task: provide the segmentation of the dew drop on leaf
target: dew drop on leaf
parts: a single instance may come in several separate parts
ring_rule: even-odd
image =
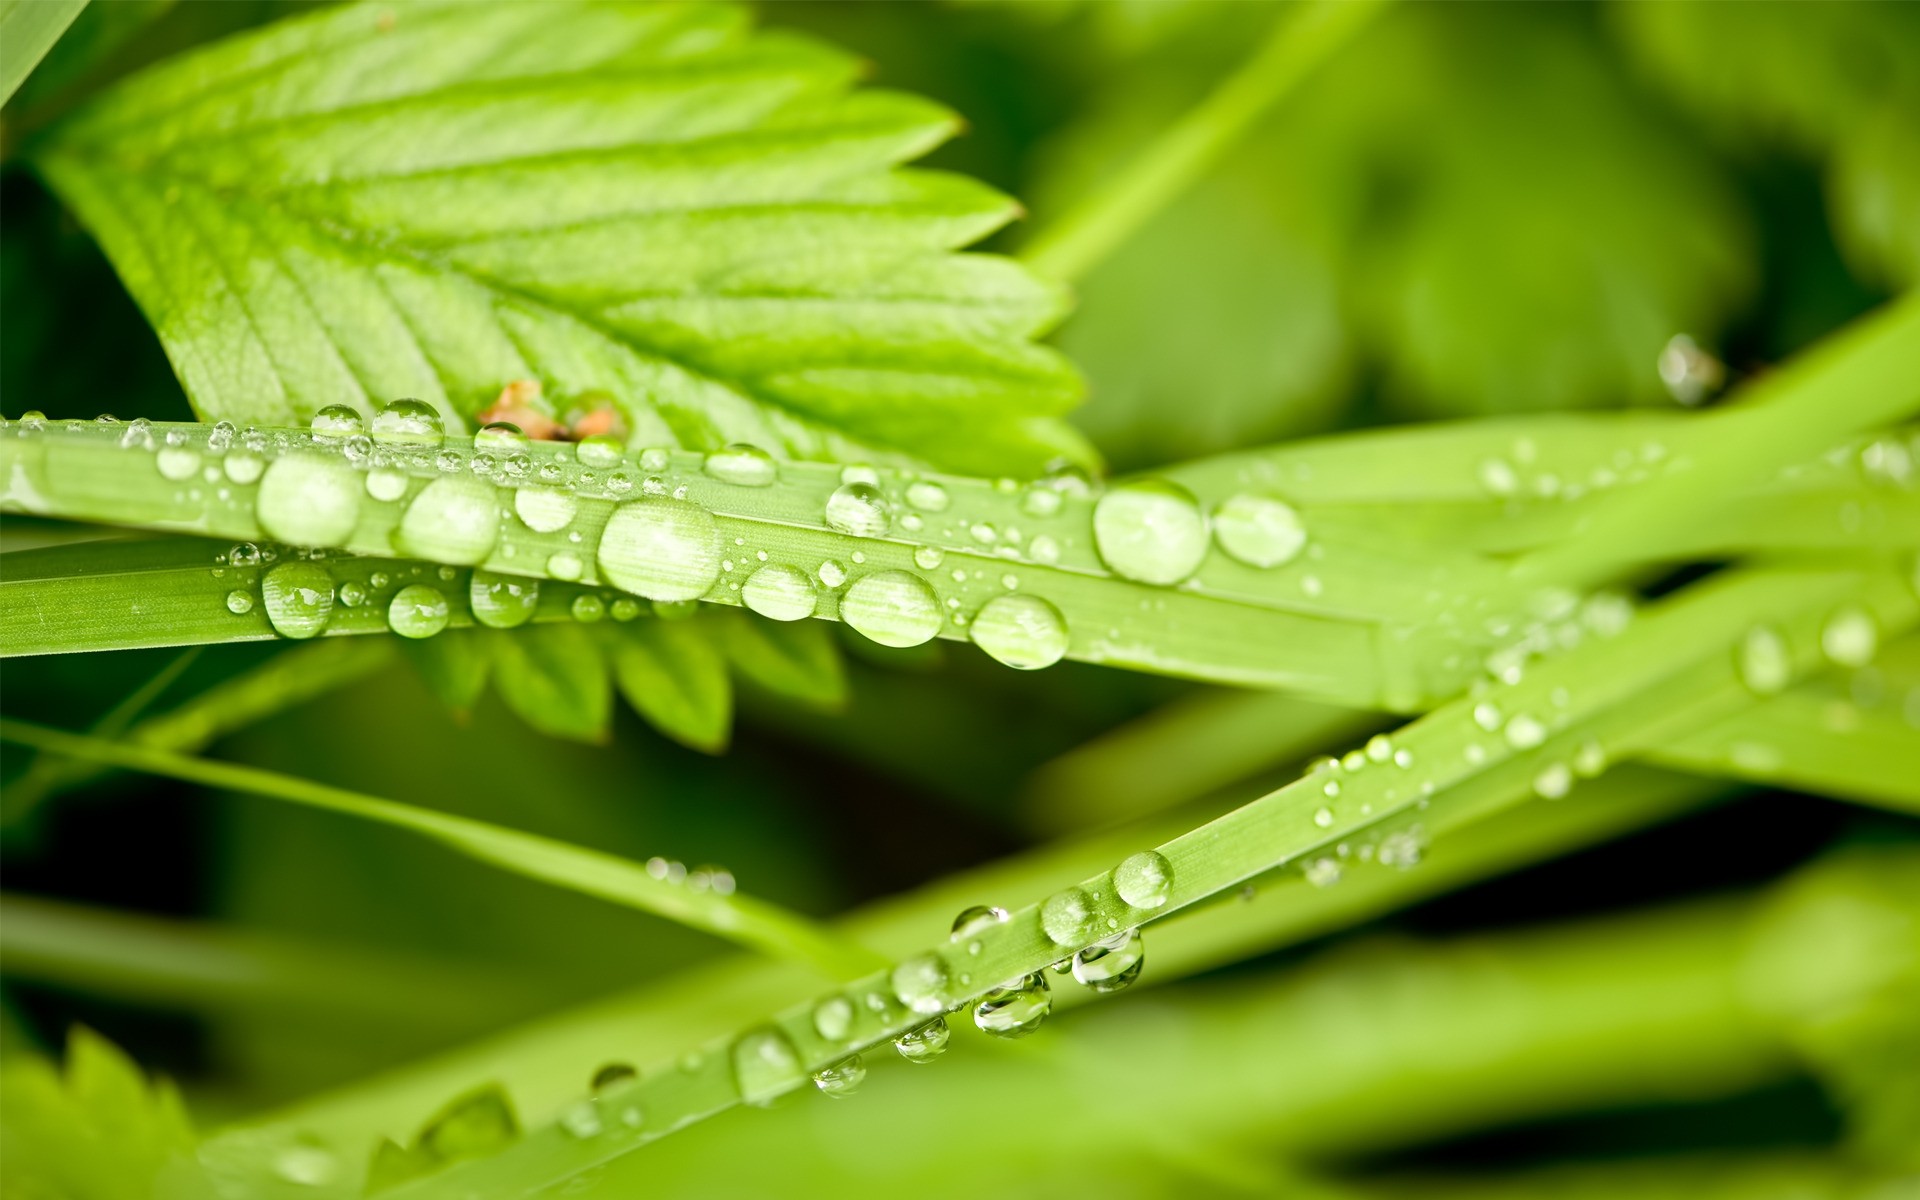
[[[357,472],[336,458],[314,455],[287,455],[276,459],[263,471],[256,499],[256,515],[261,527],[274,539],[300,546],[340,545],[351,533],[357,522],[363,488]]]
[[[1516,749],[1528,749],[1539,745],[1545,740],[1547,733],[1545,726],[1536,718],[1528,714],[1523,713],[1516,715],[1507,721],[1505,728],[1505,737],[1510,746]]]
[[[913,556],[916,565],[926,570],[933,570],[938,568],[944,560],[944,551],[937,546],[923,545],[916,548]]]
[[[930,1062],[946,1051],[950,1038],[950,1030],[944,1017],[937,1017],[932,1021],[902,1035],[894,1041],[895,1050],[909,1063],[922,1064]]]
[[[1741,682],[1756,695],[1766,696],[1778,693],[1790,683],[1792,678],[1792,661],[1784,637],[1772,626],[1758,625],[1746,631],[1736,652],[1736,669]]]
[[[995,906],[974,906],[964,910],[956,916],[950,930],[950,941],[957,943],[1008,921],[1011,917],[1006,909]]]
[[[602,1133],[604,1128],[598,1108],[591,1101],[583,1101],[568,1108],[560,1117],[559,1124],[570,1135],[583,1140],[595,1137]]]
[[[192,478],[200,466],[202,456],[195,448],[183,445],[170,445],[161,448],[155,457],[156,468],[162,477],[174,482],[183,482]]]
[[[854,1008],[850,1000],[844,996],[832,996],[821,1001],[815,1006],[812,1016],[813,1027],[820,1037],[831,1042],[844,1042],[851,1033],[854,1017]]]
[[[1034,972],[989,991],[978,1000],[973,1011],[974,1022],[981,1031],[1000,1038],[1019,1038],[1034,1032],[1051,1012],[1051,991],[1044,972]]]
[[[592,623],[601,620],[605,614],[605,603],[599,596],[590,593],[576,596],[570,606],[569,612],[575,620],[582,623]]]
[[[825,1095],[837,1099],[845,1098],[857,1090],[866,1077],[866,1069],[860,1057],[856,1055],[822,1069],[811,1076],[816,1088]]]
[[[580,463],[584,466],[600,469],[611,467],[623,461],[625,454],[625,447],[618,439],[610,435],[600,434],[582,439],[575,450]],[[659,468],[649,467],[650,471]]]
[[[265,466],[265,461],[258,455],[246,450],[236,450],[229,453],[222,459],[221,466],[228,480],[236,484],[243,485],[252,484],[260,478]]]
[[[1223,502],[1214,512],[1212,525],[1214,538],[1228,555],[1251,566],[1269,568],[1282,565],[1297,556],[1306,543],[1306,532],[1292,506],[1276,498],[1249,493],[1240,493]]]
[[[898,964],[891,973],[890,982],[896,997],[911,1011],[924,1014],[938,1014],[947,1010],[948,969],[944,961],[936,955],[923,955]]]
[[[339,440],[364,433],[365,427],[358,411],[350,406],[342,404],[324,406],[316,412],[309,423],[309,428],[316,440],[327,441]]]
[[[1092,899],[1085,890],[1078,887],[1069,887],[1053,894],[1044,901],[1041,908],[1042,928],[1050,940],[1059,945],[1077,945],[1090,940],[1094,923],[1094,907]]]
[[[254,606],[254,600],[251,594],[243,590],[236,589],[228,593],[225,599],[225,605],[230,612],[236,615],[243,615],[250,612]]]
[[[1338,861],[1330,856],[1319,856],[1304,864],[1302,869],[1304,877],[1308,883],[1317,888],[1331,887],[1339,882],[1342,876],[1342,869]]]
[[[1144,965],[1144,939],[1138,929],[1131,929],[1082,949],[1074,955],[1071,966],[1072,975],[1080,984],[1097,993],[1107,993],[1124,989],[1138,979]]]
[[[573,493],[563,489],[538,486],[527,486],[516,489],[513,502],[516,515],[529,529],[539,533],[551,533],[561,531],[574,520],[578,510],[578,502]]]
[[[409,477],[405,472],[393,467],[378,467],[367,473],[365,484],[366,492],[377,501],[392,502],[404,497],[409,485]]]
[[[1191,493],[1172,483],[1149,479],[1121,485],[1105,492],[1096,504],[1093,516],[1094,540],[1101,558],[1113,571],[1127,579],[1162,585],[1176,584],[1190,576],[1204,559],[1208,544],[1207,523]]]
[[[938,600],[932,588],[918,576],[902,571],[888,571],[864,576],[853,583],[840,603],[840,615],[849,626],[876,643],[896,648],[920,645],[934,637],[942,624]]]
[[[486,560],[498,541],[501,514],[497,494],[491,485],[472,478],[453,476],[433,480],[408,505],[395,536],[400,546],[414,556],[445,563],[472,565]]]
[[[1065,620],[1052,604],[1033,595],[1005,595],[988,602],[972,619],[971,639],[992,658],[1008,666],[1024,670],[1043,668],[1058,662],[1068,649],[1069,635]]]
[[[261,582],[262,605],[270,623],[278,634],[291,639],[307,639],[319,635],[327,625],[335,602],[332,579],[324,568],[313,562],[285,562],[268,571]]]
[[[509,422],[494,422],[486,425],[476,432],[473,439],[473,447],[476,455],[483,454],[498,457],[526,451],[531,443],[519,426]]]
[[[590,1081],[590,1090],[597,1093],[638,1078],[638,1072],[632,1065],[622,1062],[610,1062],[596,1070]]]
[[[1859,667],[1867,665],[1875,656],[1878,646],[1878,630],[1872,615],[1861,607],[1849,605],[1833,613],[1824,624],[1821,631],[1821,650],[1830,661],[1840,666]]]
[[[415,399],[398,399],[384,406],[375,414],[371,424],[371,436],[376,443],[429,448],[439,447],[444,438],[444,426],[438,411],[431,405]]]
[[[764,1106],[801,1083],[803,1076],[801,1060],[786,1035],[778,1029],[769,1027],[748,1032],[735,1042],[730,1053],[736,1084],[742,1100],[751,1105]]]
[[[443,594],[433,587],[422,584],[413,584],[400,589],[389,603],[388,622],[391,629],[401,636],[417,639],[431,637],[447,627],[450,617],[449,605]]]
[[[866,482],[851,482],[841,485],[827,500],[824,514],[827,525],[840,532],[859,537],[877,537],[886,534],[890,521],[886,499],[875,486]]]
[[[1566,763],[1552,763],[1539,770],[1533,781],[1533,790],[1540,797],[1551,800],[1564,798],[1568,793],[1573,781],[1573,773]]]
[[[785,564],[771,564],[755,570],[741,587],[741,600],[751,611],[777,621],[794,621],[813,615],[818,599],[812,581],[801,569]]]
[[[556,580],[573,581],[580,579],[584,571],[584,565],[578,554],[563,550],[550,555],[545,565],[545,573]]]
[[[1170,897],[1173,883],[1173,868],[1168,859],[1157,851],[1149,850],[1136,853],[1123,860],[1113,871],[1115,889],[1124,902],[1136,908],[1150,909],[1164,906]]]
[[[943,512],[949,507],[950,499],[947,490],[942,486],[931,481],[921,480],[909,484],[905,492],[907,503],[914,508],[927,512]]]
[[[765,487],[775,483],[777,476],[777,466],[768,452],[755,446],[736,443],[707,456],[702,468],[708,476],[729,484],[746,487]]]
[[[618,588],[656,601],[694,600],[708,592],[720,575],[721,536],[712,515],[705,509],[688,502],[649,496],[622,503],[608,520],[598,550],[598,562],[602,575]]]

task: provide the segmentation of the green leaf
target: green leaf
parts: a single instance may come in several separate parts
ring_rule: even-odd
[[[717,754],[727,745],[732,709],[731,687],[721,655],[701,623],[683,619],[640,620],[606,631],[608,651],[617,685],[632,707],[663,733],[695,749]]]
[[[751,33],[734,7],[562,4],[350,6],[282,23],[172,60],[127,81],[57,127],[35,161],[97,236],[159,333],[198,412],[242,422],[302,422],[322,405],[421,397],[465,423],[514,380],[538,380],[559,407],[605,392],[620,406],[636,445],[757,444],[789,457],[925,460],[985,472],[1029,472],[1080,443],[1055,417],[1078,398],[1079,381],[1060,355],[1032,343],[1061,313],[1060,294],[1009,260],[953,253],[1014,216],[1012,201],[964,178],[897,167],[953,133],[954,116],[912,96],[850,88],[854,59],[799,37]]]
[[[469,712],[484,690],[493,665],[493,641],[484,631],[468,628],[447,630],[429,639],[399,639],[403,653],[436,697],[457,715]]]
[[[701,614],[704,625],[715,634],[730,666],[749,682],[784,698],[819,708],[836,709],[845,704],[848,694],[844,661],[828,627],[819,622],[777,622],[743,613],[712,611]]]
[[[537,731],[588,742],[604,739],[610,714],[608,663],[586,630],[570,623],[557,623],[490,635],[496,689],[506,705]]]
[[[10,100],[23,82],[86,6],[88,0],[0,0],[0,105]]]
[[[0,1156],[5,1162],[7,1196],[28,1200],[150,1200],[163,1170],[186,1195],[200,1194],[186,1189],[199,1175],[191,1162],[196,1140],[177,1092],[166,1081],[149,1082],[131,1058],[90,1030],[77,1026],[70,1031],[65,1072],[35,1055],[10,1055],[0,1077]]]

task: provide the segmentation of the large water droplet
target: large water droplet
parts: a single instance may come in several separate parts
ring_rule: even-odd
[[[783,1031],[770,1027],[746,1033],[733,1044],[731,1055],[736,1085],[743,1101],[756,1106],[764,1106],[801,1083],[803,1076],[802,1061]]]
[[[1122,861],[1113,873],[1116,890],[1123,901],[1136,908],[1150,909],[1163,906],[1170,898],[1173,881],[1173,867],[1167,858],[1156,851],[1149,850],[1134,854]]]
[[[703,469],[711,477],[730,484],[747,487],[764,487],[773,484],[777,477],[777,468],[774,460],[766,451],[752,445],[736,444],[707,456]]]
[[[1141,974],[1144,963],[1144,941],[1139,929],[1131,929],[1087,947],[1074,954],[1071,969],[1074,978],[1092,991],[1103,993],[1118,991],[1132,984]]]
[[[976,1026],[984,1032],[1001,1038],[1018,1038],[1030,1034],[1041,1025],[1051,1010],[1051,990],[1043,972],[1035,972],[988,991],[975,1004],[973,1015]]]
[[[866,1069],[860,1057],[856,1055],[818,1071],[812,1077],[814,1084],[823,1094],[836,1099],[845,1098],[857,1090],[866,1077]]]
[[[941,624],[938,600],[932,588],[918,576],[902,571],[887,571],[861,577],[852,584],[840,603],[840,616],[851,627],[876,643],[892,647],[908,647],[922,644],[936,635]]]
[[[556,532],[563,529],[574,520],[578,510],[578,503],[574,494],[563,489],[534,486],[524,486],[515,490],[514,507],[516,514],[529,529],[541,533]]]
[[[910,1063],[923,1064],[931,1061],[946,1051],[950,1037],[950,1030],[944,1018],[940,1017],[901,1036],[894,1041],[895,1050]]]
[[[495,488],[481,481],[463,476],[441,477],[428,484],[409,504],[397,531],[397,541],[409,554],[439,562],[471,566],[487,559],[498,539],[501,514]]]
[[[413,399],[398,399],[384,406],[374,416],[371,427],[373,441],[386,444],[428,447],[437,447],[444,439],[444,426],[438,411],[427,403]]]
[[[1187,578],[1198,568],[1207,551],[1207,523],[1191,493],[1170,482],[1149,480],[1120,485],[1104,493],[1094,507],[1093,525],[1096,547],[1102,559],[1116,573],[1129,579],[1156,584],[1175,584]]]
[[[450,609],[446,598],[435,588],[422,584],[413,584],[398,590],[389,605],[388,620],[390,628],[401,636],[418,639],[430,637],[442,631],[449,623]]]
[[[262,528],[274,539],[300,546],[326,546],[343,544],[357,523],[363,488],[357,472],[336,458],[314,455],[289,455],[275,459],[264,471],[256,498],[256,515]]]
[[[897,998],[912,1011],[924,1014],[943,1013],[948,1007],[947,991],[949,983],[949,971],[944,961],[936,955],[923,955],[898,964],[891,973],[890,981]]]
[[[267,572],[261,583],[263,609],[274,629],[284,637],[295,639],[311,638],[323,632],[332,611],[335,599],[331,577],[324,568],[314,563],[297,561],[280,564]]]
[[[878,488],[864,481],[844,484],[831,494],[825,505],[825,520],[829,526],[843,533],[864,537],[878,537],[886,533],[890,522],[887,502]]]
[[[1033,595],[1004,595],[988,602],[974,617],[970,629],[972,640],[991,657],[1004,664],[1019,669],[1037,669],[1052,665],[1063,657],[1070,643],[1066,621],[1052,604]]]
[[[1830,661],[1842,666],[1860,667],[1872,662],[1878,648],[1878,629],[1872,615],[1862,607],[1849,605],[1833,613],[1824,624],[1821,633],[1822,651]]]
[[[1778,693],[1791,682],[1793,669],[1792,659],[1783,636],[1771,626],[1759,625],[1748,630],[1741,640],[1736,657],[1736,670],[1743,684],[1757,695],[1765,696]]]
[[[598,551],[598,565],[608,581],[629,592],[657,601],[695,600],[706,593],[719,578],[722,541],[718,527],[710,512],[692,503],[649,495],[620,505],[609,518]]]
[[[777,621],[793,621],[812,615],[818,599],[812,581],[806,573],[795,567],[783,564],[771,564],[755,571],[742,586],[740,595],[745,606],[757,613]]]
[[[1291,561],[1305,545],[1306,533],[1295,510],[1288,504],[1276,498],[1242,492],[1230,498],[1215,510],[1212,526],[1215,539],[1231,557],[1255,567],[1270,568]]]
[[[1043,929],[1049,938],[1058,945],[1076,945],[1090,941],[1093,930],[1095,917],[1093,900],[1085,890],[1078,887],[1069,887],[1048,897],[1041,906],[1041,920]]]
[[[364,432],[363,420],[357,410],[350,406],[342,404],[327,405],[318,410],[309,423],[310,430],[316,439],[324,441],[339,440],[358,435]]]

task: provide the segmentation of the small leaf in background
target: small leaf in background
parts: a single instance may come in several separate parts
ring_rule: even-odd
[[[845,667],[829,626],[817,621],[776,622],[743,612],[723,611],[703,615],[703,621],[714,631],[730,665],[746,680],[780,697],[821,708],[837,709],[844,705],[848,695]]]
[[[641,619],[605,630],[615,680],[620,691],[637,712],[666,735],[690,747],[715,754],[727,746],[732,710],[732,692],[723,657],[702,623],[689,619]]]
[[[1078,399],[1079,379],[1061,355],[1032,343],[1063,311],[1059,293],[1007,259],[953,253],[1016,215],[1011,200],[962,177],[897,168],[954,133],[953,114],[905,94],[852,90],[853,58],[800,37],[752,33],[738,8],[559,3],[351,5],[225,41],[147,70],[63,122],[35,161],[98,237],[159,333],[198,412],[242,422],[302,422],[323,405],[422,397],[464,423],[514,380],[538,380],[557,411],[594,392],[614,396],[636,445],[753,443],[790,457],[918,459],[981,472],[1033,472],[1062,452],[1084,457],[1083,443],[1056,417]]]
[[[484,690],[492,667],[492,643],[486,631],[474,629],[449,629],[429,639],[395,639],[404,654],[437,698],[457,715],[469,712]]]
[[[610,715],[607,663],[599,647],[585,628],[568,623],[529,626],[518,630],[489,633],[495,687],[508,707],[540,732],[583,741],[603,740]]]

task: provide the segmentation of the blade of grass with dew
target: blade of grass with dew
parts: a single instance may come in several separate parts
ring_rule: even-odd
[[[649,872],[646,867],[614,855],[487,823],[340,789],[252,767],[211,761],[135,744],[96,739],[0,717],[0,740],[122,768],[322,809],[418,833],[491,865],[574,891],[633,907],[760,951],[805,962],[827,977],[842,977],[873,966],[875,956],[830,934],[811,920],[752,897],[693,887]]]

